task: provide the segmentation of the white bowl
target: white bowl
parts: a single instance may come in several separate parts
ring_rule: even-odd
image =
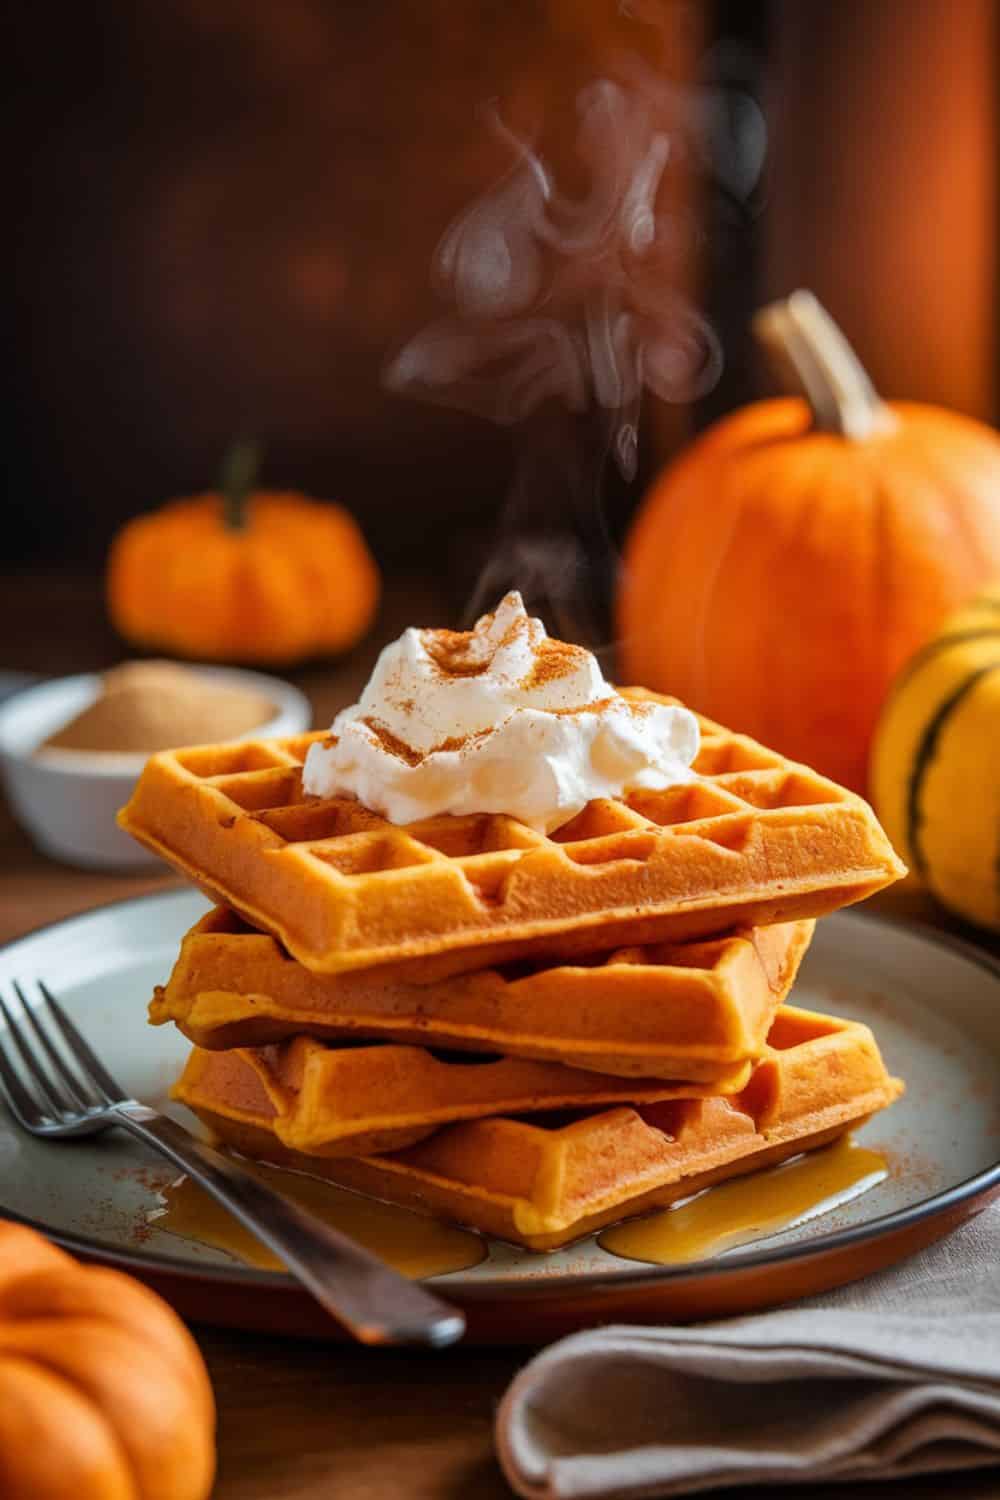
[[[116,826],[115,815],[128,799],[147,758],[146,754],[50,749],[36,756],[38,746],[95,700],[102,682],[98,674],[84,674],[52,680],[19,692],[0,705],[0,771],[14,815],[45,853],[65,862],[90,868],[138,869],[157,864],[157,858]],[[310,728],[312,713],[308,698],[289,683],[267,675],[237,669],[200,667],[193,669],[217,679],[222,684],[256,692],[276,707],[274,717],[237,738],[269,738],[295,735]]]

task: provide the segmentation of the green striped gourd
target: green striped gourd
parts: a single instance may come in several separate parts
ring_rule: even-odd
[[[913,657],[897,679],[881,716],[874,742],[872,766],[872,796],[878,815],[901,857],[943,904],[977,924],[1000,930],[1000,587],[998,583],[948,620],[938,634]]]

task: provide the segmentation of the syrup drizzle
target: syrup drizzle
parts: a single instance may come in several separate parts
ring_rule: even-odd
[[[680,1264],[715,1256],[832,1211],[884,1181],[889,1171],[883,1155],[843,1138],[832,1145],[792,1159],[775,1167],[721,1183],[665,1210],[613,1226],[600,1234],[597,1242],[605,1251],[622,1258],[663,1265]]]
[[[488,1253],[485,1240],[471,1232],[397,1206],[371,1199],[297,1172],[257,1165],[251,1170],[265,1182],[336,1229],[341,1230],[402,1273],[415,1279],[467,1269],[480,1263]],[[284,1270],[283,1262],[186,1174],[160,1191],[161,1204],[147,1215],[147,1222],[162,1231],[217,1248],[253,1266],[268,1270]]]
[[[723,1182],[662,1211],[612,1226],[597,1237],[600,1248],[617,1257],[664,1265],[681,1264],[712,1257],[762,1239],[836,1209],[883,1182],[889,1171],[883,1155],[843,1138],[832,1145],[792,1159],[770,1169]],[[260,1178],[413,1279],[467,1270],[487,1257],[487,1242],[478,1234],[406,1209],[363,1196],[300,1173],[257,1164],[252,1169]],[[186,1174],[159,1191],[160,1204],[146,1216],[155,1229],[217,1248],[252,1266],[269,1270],[284,1270],[282,1262]]]

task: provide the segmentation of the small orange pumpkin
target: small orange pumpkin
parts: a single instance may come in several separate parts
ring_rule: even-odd
[[[183,1324],[155,1294],[116,1270],[82,1266],[29,1228],[0,1220],[0,1494],[4,1500],[205,1500],[211,1490],[215,1467],[213,1394],[200,1354]]]
[[[313,501],[299,494],[254,491],[257,452],[253,444],[236,444],[227,461],[220,490],[178,500],[126,524],[112,543],[107,572],[108,607],[113,624],[128,641],[140,648],[203,660],[283,665],[348,649],[365,634],[372,621],[379,597],[378,571],[355,520],[339,505]]]
[[[1000,439],[990,428],[934,406],[882,402],[839,329],[810,294],[801,292],[759,314],[755,329],[807,398],[757,402],[715,423],[654,483],[628,539],[619,602],[623,677],[677,695],[698,709],[864,792],[870,743],[880,706],[899,667],[934,633],[947,615],[1000,572]]]

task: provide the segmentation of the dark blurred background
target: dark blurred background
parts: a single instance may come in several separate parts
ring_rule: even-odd
[[[232,434],[251,431],[267,443],[266,482],[343,502],[357,515],[384,570],[437,568],[454,598],[467,595],[510,479],[511,433],[382,392],[382,363],[436,312],[428,273],[435,245],[452,217],[507,166],[510,156],[482,125],[481,103],[496,97],[508,120],[544,141],[559,161],[561,120],[610,47],[628,45],[683,83],[722,82],[759,103],[769,131],[765,173],[747,194],[733,196],[710,170],[675,183],[679,221],[689,227],[677,271],[714,322],[727,352],[719,386],[695,407],[647,411],[637,483],[609,485],[612,527],[619,534],[648,474],[697,426],[761,389],[745,332],[750,311],[764,299],[807,284],[845,326],[884,393],[930,399],[994,421],[997,389],[997,5],[990,0],[741,0],[678,4],[620,6],[600,0],[424,0],[420,6],[395,0],[106,0],[98,7],[40,0],[7,12],[8,98],[14,118],[4,192],[13,255],[6,446],[10,487],[3,537],[6,564],[100,566],[112,533],[126,518],[171,496],[206,489]],[[731,152],[742,126],[735,116],[717,149]]]

